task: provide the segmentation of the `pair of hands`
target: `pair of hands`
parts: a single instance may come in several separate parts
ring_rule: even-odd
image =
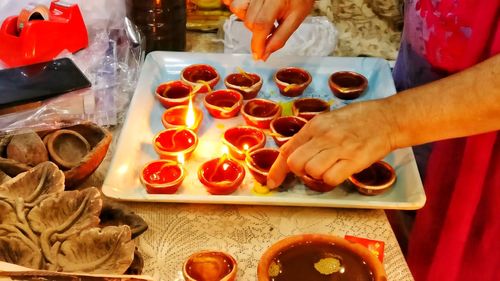
[[[255,60],[266,60],[274,52],[283,47],[289,38],[311,11],[314,0],[224,0],[224,3],[229,6],[230,10],[243,21],[247,28],[252,32],[251,48]],[[274,26],[277,21],[278,25]]]
[[[282,148],[279,156],[269,173],[267,186],[272,190],[282,183],[289,172],[299,175],[306,174],[334,186],[341,183],[352,174],[360,171],[386,155],[394,148],[391,139],[392,132],[391,121],[384,112],[383,103],[369,102],[351,104],[341,109],[319,115],[312,120]],[[283,47],[289,38],[311,11],[314,0],[224,0],[225,4],[229,6],[231,11],[238,16],[252,33],[251,49],[255,60],[267,60],[271,53]]]

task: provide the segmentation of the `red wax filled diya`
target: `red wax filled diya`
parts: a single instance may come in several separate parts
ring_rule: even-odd
[[[280,93],[285,96],[290,97],[295,97],[301,95],[311,82],[313,77],[305,70],[300,68],[294,67],[286,67],[288,68],[283,68],[277,71],[274,76],[274,80],[279,89]]]
[[[394,168],[389,164],[383,161],[379,161],[374,163],[366,169],[360,172],[349,177],[349,181],[353,184],[358,191],[359,192],[366,195],[377,195],[385,191],[391,187],[396,181],[396,174]]]
[[[175,160],[179,158],[179,155],[183,155],[183,159],[188,159],[196,148],[198,144],[198,138],[196,134],[191,130],[186,128],[174,128],[172,129],[168,129],[161,132],[156,135],[153,140],[153,145],[155,150],[162,159],[166,159]]]
[[[217,251],[203,251],[191,255],[184,264],[183,269],[183,275],[186,281],[203,281],[207,280],[228,281],[232,281],[236,280],[237,266],[236,260],[230,255],[226,253]]]
[[[223,136],[223,141],[227,146],[232,157],[241,160],[245,159],[247,153],[259,148],[264,147],[266,141],[266,137],[264,133],[259,129],[253,127],[247,126],[239,126],[226,130]]]
[[[204,100],[204,104],[208,111],[213,117],[221,119],[225,119],[235,117],[240,111],[243,104],[243,96],[239,92],[232,90],[227,89],[225,90],[220,90],[214,91],[206,95]]]
[[[274,141],[275,141],[276,145],[281,146],[287,142],[297,133],[298,133],[307,122],[308,121],[300,117],[294,116],[284,116],[276,119],[272,121],[270,127]]]
[[[157,160],[146,164],[142,169],[140,177],[141,181],[145,187],[147,192],[151,194],[172,194],[176,192],[181,184],[185,177],[185,172],[182,166],[178,163],[174,161],[166,160]]]
[[[281,106],[277,103],[273,101],[264,99],[254,99],[247,102],[242,108],[242,114],[245,120],[248,125],[257,127],[263,129],[268,129],[272,120],[276,119],[277,117],[281,116],[282,110]]]
[[[256,150],[249,153],[246,158],[246,163],[248,168],[250,172],[253,176],[256,181],[263,185],[267,185],[267,177],[270,170],[279,155],[279,150],[271,148],[261,148]]]
[[[221,158],[216,158],[204,163],[198,170],[198,177],[201,183],[204,184],[208,192],[214,195],[224,195],[233,193],[242,182],[245,176],[245,170],[243,166],[236,161],[229,159],[225,153]]]
[[[235,90],[241,93],[246,101],[247,100],[255,98],[258,94],[263,84],[261,78],[258,74],[252,73],[243,72],[239,73],[234,73],[229,75],[225,78],[224,82],[227,88]]]
[[[206,93],[211,91],[216,85],[220,79],[218,72],[212,66],[205,64],[195,64],[187,67],[182,70],[180,75],[183,82],[192,86],[193,88],[197,86],[202,86],[198,93]]]
[[[329,78],[328,83],[331,90],[333,94],[337,97],[341,99],[348,100],[356,99],[367,89],[368,85],[368,80],[362,75],[358,73],[350,71],[342,71],[333,73]]]
[[[182,128],[187,127],[193,130],[193,131],[197,131],[200,125],[203,118],[203,114],[201,110],[197,108],[193,107],[190,113],[189,106],[182,105],[183,106],[178,106],[170,108],[165,111],[162,116],[162,122],[163,126],[167,129],[174,128]]]
[[[181,81],[169,81],[171,82],[163,83],[158,86],[155,92],[155,95],[159,102],[166,108],[168,108],[180,105],[188,105],[191,91],[193,90],[191,86],[186,84]]]
[[[307,120],[311,120],[313,118],[317,115],[321,113],[330,111],[330,105],[328,102],[318,98],[301,98],[294,101],[292,105],[292,109],[293,115],[303,118]]]
[[[333,186],[326,183],[322,180],[313,178],[308,175],[304,175],[300,177],[305,186],[314,191],[321,192],[327,192],[332,190],[337,186]]]

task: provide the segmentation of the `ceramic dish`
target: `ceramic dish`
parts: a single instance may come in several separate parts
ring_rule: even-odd
[[[243,116],[222,120],[211,117],[203,106],[202,99],[197,99],[195,106],[202,109],[205,117],[197,133],[199,140],[198,147],[184,166],[186,170],[186,177],[176,194],[148,194],[140,182],[139,175],[143,165],[158,158],[150,141],[162,129],[161,116],[164,111],[163,106],[157,102],[151,92],[163,81],[175,80],[184,67],[191,64],[210,64],[224,77],[239,66],[252,73],[258,73],[263,79],[262,89],[257,97],[274,100],[291,108],[290,99],[280,95],[272,79],[276,70],[290,65],[299,66],[309,71],[314,79],[301,96],[306,97],[316,97],[330,102],[333,109],[341,107],[348,103],[333,97],[327,85],[328,77],[332,72],[346,70],[362,73],[370,82],[370,87],[357,101],[386,97],[395,93],[390,68],[386,61],[374,58],[298,57],[288,57],[272,58],[264,64],[254,62],[250,55],[212,54],[203,53],[153,52],[148,55],[134,96],[103,186],[103,192],[108,196],[116,199],[129,201],[230,204],[315,206],[355,208],[407,209],[419,209],[424,205],[425,196],[411,149],[396,150],[384,159],[397,170],[398,179],[394,186],[385,193],[375,196],[368,196],[360,194],[350,186],[343,184],[329,192],[320,193],[312,191],[298,181],[285,191],[273,191],[264,196],[254,193],[255,181],[252,175],[248,172],[238,189],[229,195],[217,196],[209,194],[197,176],[198,168],[205,162],[223,155],[222,135],[227,129],[245,124]],[[267,136],[266,147],[276,147],[271,136]],[[216,89],[222,89],[224,85],[220,82]]]

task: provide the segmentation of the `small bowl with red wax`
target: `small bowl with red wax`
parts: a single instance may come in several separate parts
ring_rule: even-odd
[[[377,161],[367,168],[360,172],[353,175],[349,177],[349,182],[361,193],[365,195],[376,195],[380,194],[384,192],[394,185],[396,181],[396,173],[394,169],[391,165],[386,162],[382,161]]]
[[[256,149],[264,147],[266,141],[266,137],[265,133],[261,130],[257,128],[249,126],[238,126],[233,128],[226,130],[223,136],[223,143],[227,145],[230,155],[234,158],[240,160],[245,160],[246,154]]]
[[[195,132],[189,129],[185,128],[174,128],[172,129],[168,129],[161,132],[156,135],[153,140],[153,145],[155,150],[162,160],[163,159],[175,160],[179,159],[179,155],[182,154],[185,160],[189,158],[196,148],[198,144],[198,138]]]
[[[279,155],[279,150],[272,148],[261,148],[248,153],[248,154],[245,160],[248,168],[250,172],[256,181],[263,185],[267,185],[267,178],[270,170]]]
[[[368,87],[368,81],[366,77],[359,73],[351,71],[340,71],[334,73],[329,77],[328,84],[332,92],[337,98],[345,100],[350,100],[355,99],[361,96],[365,91]]]
[[[158,101],[166,108],[182,105],[187,105],[189,102],[190,94],[192,90],[191,86],[186,84],[181,81],[171,81],[169,82],[163,83],[158,86],[155,92],[155,95]]]
[[[333,186],[326,183],[322,180],[320,179],[316,179],[308,175],[304,175],[300,177],[305,186],[314,191],[319,192],[328,192],[337,187]]]
[[[202,164],[198,171],[198,177],[201,182],[209,193],[215,195],[226,195],[235,192],[242,182],[245,176],[245,170],[243,166],[236,161],[231,159],[225,155],[220,158],[213,159]]]
[[[321,113],[328,112],[330,111],[330,105],[327,101],[317,98],[301,98],[294,101],[292,105],[292,111],[293,115],[303,118],[309,121],[317,115]]]
[[[276,102],[270,100],[262,99],[252,99],[245,103],[241,111],[245,121],[248,125],[256,127],[263,129],[269,129],[271,121],[282,115],[282,110],[281,106]]]
[[[235,90],[242,94],[243,98],[247,100],[255,98],[258,94],[263,84],[261,77],[257,74],[253,73],[240,72],[242,73],[234,73],[230,74],[225,78],[224,82],[225,86],[229,89]]]
[[[144,166],[140,174],[140,180],[145,187],[148,194],[171,194],[176,193],[178,189],[185,177],[185,172],[182,166],[175,161],[167,160],[157,160],[148,163]]]
[[[192,86],[193,88],[198,87],[202,87],[196,92],[201,93],[207,93],[213,90],[220,79],[220,75],[218,73],[215,68],[207,64],[193,64],[183,69],[180,74],[182,81],[187,84]]]
[[[271,122],[270,128],[272,133],[272,136],[277,146],[281,146],[290,140],[294,135],[298,133],[307,122],[308,121],[300,117],[294,116],[283,116],[277,118]]]
[[[193,108],[194,116],[194,122],[191,127],[187,125],[186,119],[188,114],[189,106],[185,105],[180,105],[182,106],[178,106],[170,108],[165,111],[162,116],[162,122],[163,126],[167,129],[176,128],[181,128],[188,127],[196,132],[200,125],[203,118],[203,113],[200,109],[195,107]]]
[[[222,90],[217,90],[210,93],[206,95],[204,100],[204,104],[207,110],[214,118],[223,119],[231,118],[237,116],[241,109],[243,105],[243,97],[238,91],[227,89]]]
[[[237,261],[230,254],[219,251],[203,251],[192,254],[183,265],[183,275],[186,281],[202,281],[207,280],[228,281],[232,281],[236,280],[237,266]]]
[[[280,69],[276,72],[274,76],[274,80],[280,92],[283,96],[292,97],[296,97],[302,94],[312,81],[312,77],[309,72],[301,68],[295,67],[289,67]]]

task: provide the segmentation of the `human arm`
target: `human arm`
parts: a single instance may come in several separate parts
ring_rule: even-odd
[[[335,111],[317,116],[311,121],[281,149],[281,153],[271,170],[268,179],[268,187],[272,189],[281,184],[289,170],[299,175],[306,173],[331,185],[338,185],[349,176],[367,167],[372,163],[382,158],[394,149],[445,139],[472,135],[500,129],[500,54],[489,59],[466,70],[443,79],[415,88],[408,90],[387,98],[374,101],[357,102]]]
[[[230,10],[242,20],[246,26],[252,33],[251,47],[254,59],[258,59],[267,60],[270,54],[282,48],[293,33],[300,25],[305,18],[311,11],[314,0],[224,0],[224,3],[229,6]],[[278,26],[274,27],[277,20]]]

